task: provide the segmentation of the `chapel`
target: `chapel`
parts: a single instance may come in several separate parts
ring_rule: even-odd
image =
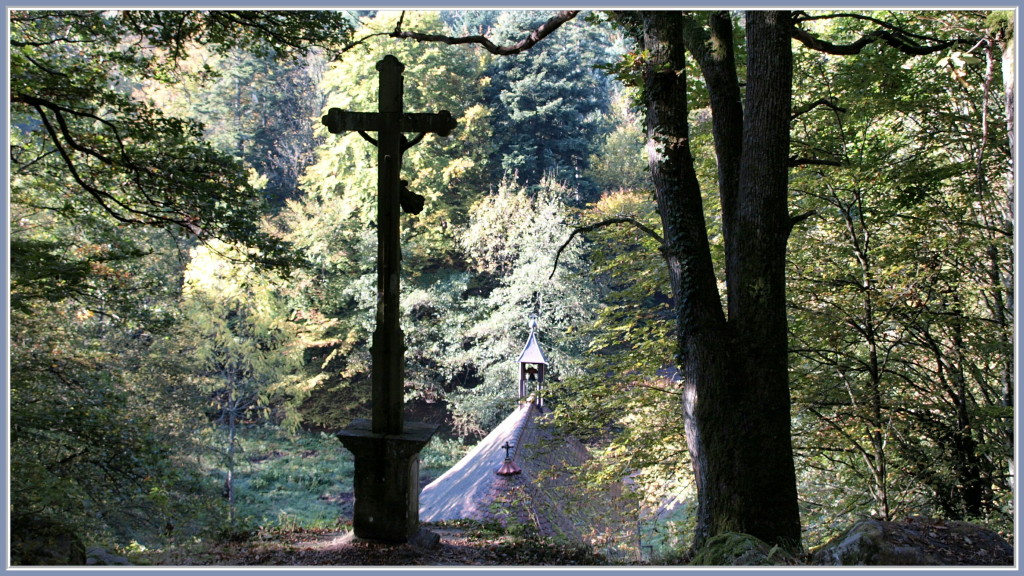
[[[579,440],[560,431],[550,421],[551,410],[544,403],[544,380],[548,363],[541,347],[535,319],[531,319],[529,336],[519,359],[518,406],[454,466],[425,487],[420,494],[419,521],[427,523],[462,519],[499,523],[507,527],[515,525],[528,528],[543,536],[559,537],[578,542],[588,541],[591,534],[601,530],[608,508],[607,500],[599,509],[593,502],[600,499],[588,498],[575,484],[572,469],[586,462],[590,457],[588,450]]]

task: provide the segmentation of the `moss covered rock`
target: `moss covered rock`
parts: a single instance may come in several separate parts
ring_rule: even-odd
[[[817,565],[923,566],[928,565],[1013,565],[1013,547],[993,531],[969,523],[921,518],[914,518],[900,522],[892,522],[868,519],[857,522],[848,530],[812,554],[811,563]]]
[[[777,546],[772,546],[753,536],[746,534],[729,532],[717,535],[711,538],[701,549],[697,551],[691,562],[692,565],[716,566],[754,566],[791,565],[796,563],[792,556]]]

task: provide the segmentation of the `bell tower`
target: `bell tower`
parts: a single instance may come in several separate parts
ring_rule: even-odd
[[[530,318],[529,326],[530,332],[525,346],[518,360],[520,365],[519,396],[521,401],[535,393],[537,406],[543,406],[543,384],[545,372],[548,363],[539,344],[537,333],[537,317],[534,313]]]

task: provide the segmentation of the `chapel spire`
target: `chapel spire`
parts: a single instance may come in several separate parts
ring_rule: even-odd
[[[530,334],[518,361],[520,365],[519,394],[520,401],[532,394],[535,394],[537,406],[543,406],[543,398],[542,394],[544,374],[548,363],[540,346],[537,334],[538,323],[536,314],[531,314],[529,322]]]

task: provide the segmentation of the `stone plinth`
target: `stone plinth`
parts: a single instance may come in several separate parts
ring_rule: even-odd
[[[374,434],[370,420],[359,419],[353,422],[336,436],[355,457],[354,486],[355,498],[353,520],[354,533],[357,538],[395,542],[407,542],[419,529],[419,452],[429,441],[438,426],[415,422],[404,422],[402,434]]]

